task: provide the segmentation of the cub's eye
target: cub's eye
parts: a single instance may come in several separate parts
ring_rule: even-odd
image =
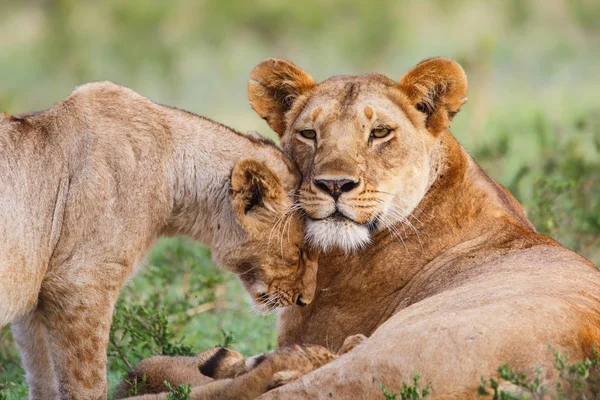
[[[308,139],[313,140],[316,138],[316,131],[314,130],[302,130],[298,132],[301,136]]]
[[[377,139],[383,138],[387,136],[391,133],[391,129],[387,128],[376,128],[371,131],[370,137],[373,138],[379,138]]]

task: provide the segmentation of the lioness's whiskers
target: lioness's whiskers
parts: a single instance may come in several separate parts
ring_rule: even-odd
[[[390,192],[380,191],[373,191],[374,193],[378,193],[390,195],[394,197],[395,197],[398,195]]]
[[[383,224],[391,235],[397,239],[401,240],[400,241],[403,245],[405,249],[405,251],[408,251],[406,244],[403,239],[401,234],[397,230],[393,223],[389,223],[392,221],[389,221],[388,217],[384,215],[382,215],[378,217]]]
[[[389,211],[391,215],[397,218],[403,227],[407,226],[412,229],[415,233],[419,242],[422,251],[423,249],[423,245],[417,228],[410,221],[407,217],[400,212],[396,207],[392,207]],[[414,216],[410,211],[409,215],[416,219],[420,224],[420,220]],[[406,230],[405,233],[406,235]]]
[[[284,221],[282,225],[282,227],[280,231],[280,255],[282,260],[285,260],[283,248],[283,240],[285,229],[286,224],[290,219],[289,215]]]
[[[278,219],[271,230],[269,236],[268,243],[268,247],[270,247],[272,236],[274,232],[279,228],[290,215],[293,215],[293,211],[300,206],[298,202],[296,202],[290,206],[288,210],[280,217]]]
[[[270,249],[270,247],[272,236],[275,231],[286,216],[288,214],[284,213],[283,215],[279,217],[275,224],[273,226],[270,232],[267,245]]]

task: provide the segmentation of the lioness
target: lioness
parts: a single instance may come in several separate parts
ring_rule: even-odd
[[[216,263],[237,274],[260,308],[270,309],[295,303],[302,305],[310,303],[314,292],[316,261],[301,249],[303,238],[303,221],[293,208],[293,194],[300,179],[293,162],[270,142],[255,136],[242,135],[220,124],[184,111],[159,105],[126,88],[106,82],[83,85],[64,100],[45,111],[15,116],[0,115],[0,326],[12,321],[14,334],[26,369],[31,398],[95,399],[106,398],[106,350],[113,308],[120,288],[159,236],[185,234],[211,246]]]
[[[530,374],[537,364],[545,370],[544,380],[553,379],[552,356],[547,343],[579,360],[588,355],[594,342],[600,342],[600,273],[593,264],[549,238],[537,233],[510,192],[486,175],[450,133],[449,123],[466,100],[467,82],[464,70],[455,62],[442,57],[422,61],[397,82],[379,74],[333,77],[319,84],[291,62],[271,59],[261,62],[251,73],[249,97],[252,107],[280,135],[282,148],[298,163],[302,176],[299,202],[310,219],[307,225],[308,239],[325,251],[320,255],[315,299],[309,307],[288,309],[280,313],[279,344],[308,343],[324,345],[335,351],[346,337],[359,332],[371,337],[351,352],[300,379],[261,396],[266,399],[315,398],[383,398],[378,384],[384,383],[389,391],[397,391],[403,381],[410,381],[415,370],[432,383],[433,398],[476,398],[480,378],[497,375],[496,368],[504,362]]]

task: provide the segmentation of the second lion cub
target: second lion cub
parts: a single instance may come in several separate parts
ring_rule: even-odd
[[[293,207],[293,196],[300,179],[293,162],[269,141],[252,136],[243,135],[217,123],[184,111],[159,105],[126,88],[107,82],[86,84],[49,110],[17,116],[0,115],[0,304],[0,326],[11,322],[27,375],[31,399],[106,399],[106,351],[113,309],[121,286],[159,236],[186,234],[210,246],[216,263],[237,274],[259,308],[267,309],[294,304],[308,304],[314,296],[317,262],[302,250],[304,223]]]

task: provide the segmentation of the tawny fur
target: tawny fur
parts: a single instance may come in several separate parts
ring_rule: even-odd
[[[542,366],[547,383],[555,379],[549,343],[562,352],[568,351],[572,360],[588,357],[594,343],[600,342],[600,272],[588,261],[549,238],[536,233],[519,203],[507,190],[486,175],[449,132],[450,121],[466,99],[466,77],[461,67],[451,60],[440,58],[423,61],[398,82],[377,74],[335,77],[318,84],[306,85],[313,79],[299,68],[284,60],[265,60],[252,73],[248,92],[252,107],[280,134],[282,147],[298,164],[303,176],[300,203],[313,222],[316,245],[322,238],[331,250],[320,254],[315,301],[307,308],[284,310],[279,319],[279,344],[311,343],[337,350],[348,335],[361,333],[370,337],[364,344],[316,371],[260,397],[267,399],[315,398],[381,399],[380,382],[392,393],[411,380],[414,370],[433,385],[432,399],[476,399],[480,377],[497,376],[497,367],[506,362],[520,371],[532,374],[536,365]],[[335,200],[313,183],[319,176],[350,178],[360,183]],[[370,131],[384,125],[392,130],[384,139],[370,139]],[[316,131],[316,140],[308,140],[298,132],[309,128]],[[281,71],[301,83],[273,80]],[[333,238],[340,230],[354,245]],[[352,252],[357,244],[365,249]]]
[[[146,394],[166,392],[168,388],[164,382],[168,382],[172,387],[177,387],[182,384],[189,384],[193,386],[200,386],[211,382],[215,379],[234,377],[231,372],[233,366],[244,360],[242,355],[232,350],[217,347],[205,351],[194,356],[156,356],[145,359],[136,365],[132,371],[128,372],[126,379],[122,381],[115,391],[114,398],[119,399],[132,394],[142,395]],[[199,371],[204,368],[206,364],[210,364],[211,371],[210,375]],[[137,386],[137,393],[133,392]]]
[[[22,356],[32,399],[106,399],[106,350],[114,303],[124,281],[133,274],[145,254],[159,236],[186,234],[211,246],[214,260],[221,266],[239,275],[246,288],[263,307],[284,306],[296,302],[301,294],[303,303],[309,303],[314,292],[316,263],[311,255],[301,251],[304,224],[298,213],[290,212],[299,178],[293,162],[271,143],[254,135],[247,136],[194,114],[156,104],[128,89],[108,82],[100,82],[81,86],[65,100],[44,111],[16,116],[3,116],[0,120],[0,319],[0,326],[12,321],[14,334]]]
[[[237,352],[223,348],[212,348],[192,357],[176,356],[157,356],[142,360],[128,375],[127,380],[121,383],[115,394],[115,398],[121,398],[130,393],[131,383],[136,378],[139,383],[144,375],[147,383],[138,388],[138,394],[143,396],[129,398],[133,399],[165,399],[167,387],[163,384],[166,379],[172,387],[189,384],[194,388],[189,399],[219,399],[224,400],[253,399],[267,391],[290,382],[352,350],[367,339],[362,335],[355,335],[346,339],[340,353],[336,354],[321,346],[315,345],[291,345],[257,356],[245,359]]]

